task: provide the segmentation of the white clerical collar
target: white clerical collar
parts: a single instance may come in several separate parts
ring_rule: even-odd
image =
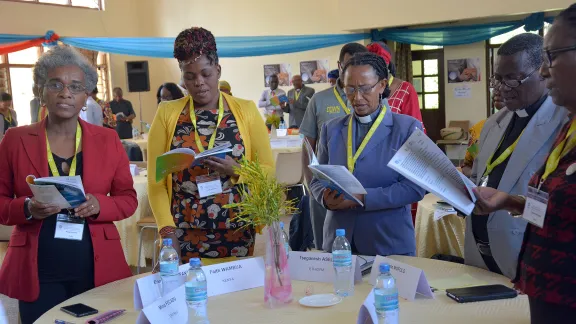
[[[355,114],[354,114],[357,121],[362,124],[368,124],[372,122],[376,116],[380,113],[381,109],[382,108],[378,108],[377,110],[370,114],[366,116],[359,116]]]
[[[527,117],[530,115],[525,111],[527,110],[523,109],[521,110],[517,110],[515,111],[518,116],[518,117],[522,118]]]

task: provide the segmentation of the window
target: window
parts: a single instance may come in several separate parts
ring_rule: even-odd
[[[412,51],[431,50],[442,49],[443,47],[444,46],[427,45],[423,45],[411,44],[411,49]]]
[[[38,3],[67,6],[85,8],[104,10],[103,5],[104,0],[10,0],[15,1]]]
[[[439,67],[437,59],[425,59],[423,60],[416,60],[412,61],[413,75],[413,84],[418,94],[418,97],[421,109],[438,109],[440,104],[439,80]]]

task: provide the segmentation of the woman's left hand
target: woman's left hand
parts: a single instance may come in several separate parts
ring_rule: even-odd
[[[207,157],[203,162],[204,165],[209,168],[216,171],[221,174],[224,174],[230,176],[236,176],[235,168],[241,167],[234,159],[227,155],[225,159],[220,158],[212,156],[213,157]]]
[[[75,209],[75,214],[76,216],[84,218],[94,216],[99,214],[100,212],[100,205],[98,200],[91,194],[86,194],[87,199],[88,200],[76,208]]]

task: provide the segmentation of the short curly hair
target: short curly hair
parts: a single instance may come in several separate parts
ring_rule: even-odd
[[[202,55],[206,55],[211,64],[218,64],[219,62],[215,37],[210,31],[200,27],[191,27],[193,28],[186,29],[179,33],[175,40],[174,47],[174,56],[180,64],[191,59],[195,60]]]
[[[98,74],[94,66],[81,54],[70,46],[64,45],[59,45],[53,47],[42,55],[35,64],[33,70],[33,80],[35,85],[41,89],[47,81],[47,76],[49,71],[55,68],[67,66],[77,66],[85,73],[85,84],[84,84],[87,93],[91,93],[97,86],[98,78]]]

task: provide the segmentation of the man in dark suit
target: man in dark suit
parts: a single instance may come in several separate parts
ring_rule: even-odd
[[[288,91],[288,95],[289,103],[283,108],[284,112],[289,113],[289,127],[296,126],[299,128],[302,122],[308,103],[316,91],[312,88],[308,87],[303,84],[302,79],[300,75],[293,75],[292,81],[294,88]]]

